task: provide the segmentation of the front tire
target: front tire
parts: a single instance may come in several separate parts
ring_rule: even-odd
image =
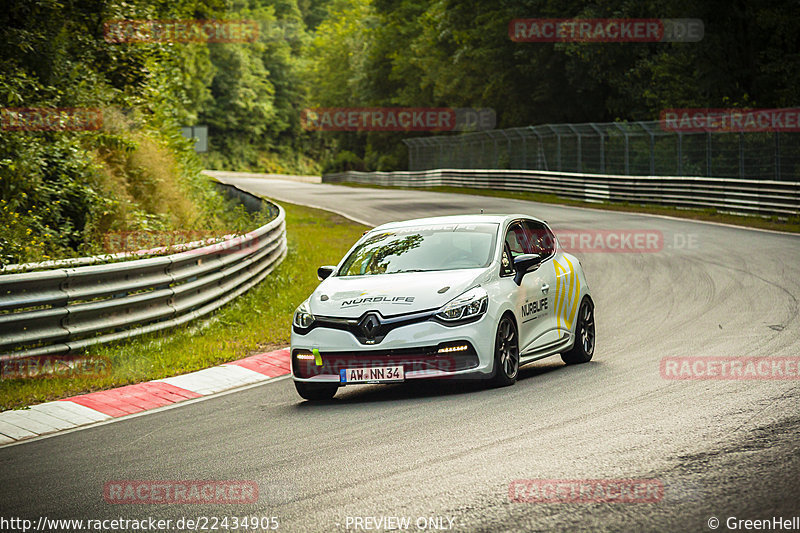
[[[594,352],[595,344],[594,306],[589,298],[584,298],[578,313],[578,320],[575,331],[575,341],[572,349],[561,354],[562,359],[567,365],[585,363],[591,360]]]
[[[294,381],[295,386],[298,393],[304,399],[312,401],[318,401],[329,400],[333,398],[339,388],[337,384],[319,383],[311,383],[298,381]]]
[[[499,322],[497,330],[495,346],[494,367],[494,374],[491,385],[499,387],[511,385],[515,383],[518,374],[519,366],[519,347],[517,327],[513,319],[508,315],[503,315]]]

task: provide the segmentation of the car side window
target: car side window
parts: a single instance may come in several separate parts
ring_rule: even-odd
[[[514,223],[509,228],[507,232],[505,242],[512,256],[512,259],[519,255],[527,253],[528,244],[526,238],[522,225],[519,223]]]
[[[554,254],[555,248],[555,236],[544,224],[526,220],[523,224],[525,229],[525,233],[529,243],[531,251],[528,253],[536,253],[541,255],[546,258]]]
[[[526,253],[527,243],[522,225],[518,222],[514,222],[508,229],[506,233],[501,260],[501,276],[514,275],[514,266],[513,264],[514,258],[522,254]]]

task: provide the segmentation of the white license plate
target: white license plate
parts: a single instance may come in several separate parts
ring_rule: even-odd
[[[340,379],[341,383],[373,383],[396,382],[404,380],[404,371],[403,366],[385,366],[383,367],[355,368],[344,369],[340,370]]]

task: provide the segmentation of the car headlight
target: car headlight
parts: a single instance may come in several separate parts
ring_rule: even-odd
[[[485,313],[488,307],[488,294],[485,289],[479,287],[475,287],[455,298],[443,307],[437,312],[436,317],[447,322],[454,322],[476,318]]]
[[[293,319],[293,325],[300,329],[307,329],[314,323],[314,317],[309,308],[309,301],[305,300],[295,311]]]

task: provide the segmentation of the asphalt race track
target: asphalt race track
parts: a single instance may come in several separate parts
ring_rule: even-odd
[[[302,403],[288,379],[121,421],[0,449],[0,505],[3,516],[63,518],[277,516],[280,531],[356,531],[354,517],[411,517],[411,532],[430,518],[451,531],[710,531],[709,518],[717,517],[724,532],[729,518],[763,519],[800,517],[800,383],[797,379],[677,380],[661,377],[661,358],[691,356],[799,356],[800,237],[656,217],[553,206],[506,199],[411,191],[366,189],[253,178],[227,178],[228,182],[274,199],[330,208],[372,224],[431,215],[507,212],[527,213],[547,220],[555,229],[660,230],[664,247],[645,253],[579,253],[596,303],[598,346],[592,363],[567,368],[556,356],[525,367],[514,387],[490,390],[467,384],[451,383],[351,387],[339,392],[333,403]],[[112,505],[103,500],[103,485],[110,480],[254,480],[260,487],[259,503],[246,505]],[[663,497],[655,503],[538,503],[510,501],[509,484],[527,479],[655,479],[663,483]]]

